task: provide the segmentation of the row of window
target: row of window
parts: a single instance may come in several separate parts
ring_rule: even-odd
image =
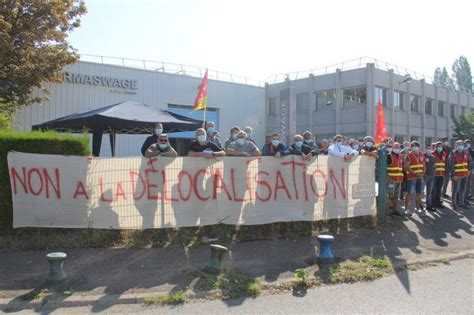
[[[367,101],[366,87],[356,87],[343,90],[343,107],[351,107],[361,105],[366,105]],[[315,102],[316,110],[335,108],[334,106],[336,101],[336,90],[319,91],[315,93],[316,98]],[[307,114],[309,111],[309,93],[296,94],[296,112],[300,114]],[[398,91],[394,91],[393,100],[393,108],[405,111],[405,93]],[[385,108],[387,105],[387,90],[382,88],[376,87],[375,90],[375,100],[380,100]],[[420,96],[411,94],[410,97],[410,110],[413,112],[420,112]],[[434,115],[433,106],[434,100],[426,97],[425,106],[425,114],[430,115]],[[277,107],[276,98],[269,98],[269,115],[277,115]],[[445,110],[444,110],[446,103],[442,101],[438,101],[437,108],[437,115],[440,117],[445,117]],[[450,104],[450,115],[456,117],[456,104]],[[465,114],[466,108],[461,106],[461,114]]]

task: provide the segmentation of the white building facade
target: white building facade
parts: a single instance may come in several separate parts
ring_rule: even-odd
[[[24,108],[14,117],[13,125],[16,130],[29,131],[33,125],[38,124],[78,112],[94,109],[125,101],[134,101],[143,103],[158,109],[166,109],[190,117],[202,120],[203,111],[193,111],[192,106],[204,73],[196,73],[192,76],[182,72],[175,74],[164,72],[163,69],[151,70],[118,65],[80,61],[65,68],[64,82],[60,84],[45,84],[51,93],[48,101]],[[206,114],[206,120],[212,120],[216,122],[223,140],[227,139],[231,127],[236,125],[242,128],[249,126],[254,129],[254,137],[259,143],[263,143],[265,128],[265,91],[263,86],[254,85],[210,79],[219,75],[210,71],[210,77],[208,83],[208,110]],[[140,155],[140,148],[147,135],[117,135],[116,156],[133,156]],[[104,135],[100,156],[111,156],[108,135]],[[194,136],[192,132],[174,134],[175,138],[190,138]]]

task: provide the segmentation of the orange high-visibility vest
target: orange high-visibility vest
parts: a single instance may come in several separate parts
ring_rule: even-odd
[[[425,170],[424,169],[424,158],[423,153],[419,152],[415,153],[411,152],[407,154],[407,156],[412,172],[409,171],[407,166],[406,176],[407,174],[407,179],[410,180],[417,179],[417,175],[423,175]]]
[[[444,177],[446,173],[446,156],[447,158],[446,152],[442,151],[441,153],[435,152],[434,151],[433,155],[435,158],[435,176],[440,176]]]
[[[403,182],[403,156],[401,155],[392,153],[392,154],[388,155],[391,157],[391,164],[387,166],[387,174],[391,181],[398,182]]]
[[[454,156],[454,176],[461,177],[466,177],[469,175],[468,164],[468,159],[467,154],[463,151],[461,158],[455,151]]]

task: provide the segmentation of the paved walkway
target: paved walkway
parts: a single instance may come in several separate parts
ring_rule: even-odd
[[[136,301],[136,295],[170,291],[174,289],[188,287],[194,279],[193,269],[205,266],[209,258],[209,246],[197,246],[188,248],[118,249],[66,249],[68,256],[65,267],[69,277],[69,284],[75,293],[63,301],[92,301],[109,299],[125,302]],[[474,209],[467,209],[460,213],[445,209],[442,211],[421,216],[415,215],[407,220],[394,218],[374,229],[361,228],[354,231],[337,234],[334,246],[334,255],[343,258],[354,258],[364,254],[379,256],[387,255],[396,266],[422,261],[442,260],[447,257],[469,256],[474,253],[473,223],[474,219]],[[265,283],[274,284],[285,279],[292,278],[294,269],[308,266],[306,261],[315,254],[315,241],[308,237],[301,237],[294,240],[276,240],[244,242],[230,246],[230,251],[225,261],[225,265],[259,278]],[[59,249],[47,250],[0,250],[0,310],[14,307],[18,301],[13,299],[43,285],[48,267],[45,258],[46,253]],[[397,274],[401,283],[406,289],[411,285],[407,273]]]

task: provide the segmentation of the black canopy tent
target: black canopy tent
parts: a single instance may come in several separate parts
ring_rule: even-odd
[[[145,104],[130,101],[126,101],[96,109],[77,113],[33,126],[33,130],[54,130],[62,132],[81,133],[85,131],[93,134],[93,156],[99,156],[103,134],[107,132],[110,136],[110,140],[112,156],[115,156],[115,142],[116,134],[150,134],[157,122],[162,123],[164,132],[187,131],[193,131],[202,126],[202,121],[193,119],[164,110],[156,110]]]

